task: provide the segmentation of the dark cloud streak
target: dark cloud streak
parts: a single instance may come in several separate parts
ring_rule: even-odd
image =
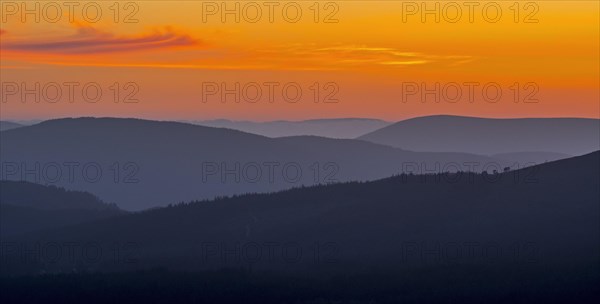
[[[63,40],[57,41],[25,42],[7,42],[2,44],[2,49],[16,51],[43,53],[76,54],[94,54],[99,53],[122,52],[149,49],[162,49],[179,46],[190,46],[199,44],[199,41],[186,34],[177,33],[168,28],[165,31],[142,35],[135,37],[119,37],[109,34],[93,31],[87,31],[85,35],[81,35],[73,36]],[[3,29],[2,34],[6,33]]]

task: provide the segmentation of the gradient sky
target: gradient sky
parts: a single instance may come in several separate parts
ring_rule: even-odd
[[[219,9],[214,16],[206,13],[214,2],[188,1],[134,1],[136,5],[126,7],[123,1],[116,22],[113,1],[100,1],[102,13],[97,22],[86,21],[78,6],[71,15],[63,5],[63,14],[55,24],[43,18],[38,23],[30,15],[26,21],[6,3],[21,3],[3,0],[0,30],[0,69],[3,86],[0,118],[18,120],[78,116],[109,116],[160,119],[210,119],[217,118],[263,120],[345,117],[370,117],[391,120],[434,114],[450,114],[489,117],[600,117],[599,6],[598,1],[535,1],[531,2],[497,1],[503,13],[495,23],[493,7],[485,17],[482,10],[485,0],[475,7],[470,21],[466,2],[456,2],[463,13],[456,23],[449,22],[456,14],[453,7],[447,6],[447,15],[440,14],[440,22],[435,22],[435,15],[427,15],[424,23],[419,11],[409,15],[406,11],[423,2],[377,1],[319,1],[319,15],[315,19],[315,1],[296,1],[303,14],[296,23],[289,22],[295,15],[292,5],[284,19],[282,8],[288,1],[282,1],[274,8],[273,23],[268,18],[269,7],[257,1],[263,15],[255,24],[243,19],[255,17],[253,6],[244,14],[241,1],[238,24],[232,14],[223,23]],[[35,101],[33,96],[7,95],[7,83],[23,83],[32,88],[37,81],[43,86],[53,82],[61,84],[62,98],[57,102]],[[257,103],[242,99],[238,104],[230,94],[224,102],[219,95],[205,96],[207,83],[223,84],[232,89],[236,83],[248,89],[248,96],[254,96],[256,82],[264,93]],[[427,95],[423,103],[420,93],[405,95],[413,83],[430,88],[447,85],[447,96],[455,97],[457,83],[463,96],[454,101]],[[99,101],[91,104],[82,98],[81,86],[91,82],[99,84],[103,93]],[[294,82],[302,89],[302,98],[295,102],[285,101],[281,87]],[[132,93],[136,103],[114,103],[114,82],[120,85],[119,99]],[[67,97],[69,91],[64,82],[78,82],[72,103]],[[428,8],[444,7],[449,1],[427,1]],[[268,101],[269,87],[264,83],[275,83],[272,102]],[[501,88],[502,96],[492,103],[496,85]],[[495,84],[485,96],[482,87],[490,83]],[[319,102],[315,102],[315,81],[319,88]],[[463,83],[479,83],[472,91]],[[55,18],[50,6],[45,17]],[[228,8],[235,8],[235,2],[228,1]],[[138,23],[123,23],[127,18]]]

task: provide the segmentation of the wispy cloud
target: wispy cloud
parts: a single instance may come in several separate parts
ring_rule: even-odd
[[[330,68],[334,67],[339,69],[350,68],[363,68],[367,67],[382,68],[387,66],[389,68],[435,64],[442,66],[455,66],[467,63],[475,59],[471,56],[457,55],[444,55],[428,54],[421,52],[410,51],[389,47],[361,45],[345,45],[323,46],[295,44],[279,46],[275,48],[258,51],[258,57],[261,58],[260,53],[265,55],[263,59],[268,59],[276,62],[280,55],[285,54],[282,58],[288,64],[292,63],[310,66],[317,66]]]
[[[191,46],[201,44],[199,40],[193,38],[189,35],[178,32],[169,27],[159,30],[155,30],[149,33],[145,33],[133,36],[118,36],[111,33],[100,31],[94,28],[87,26],[80,26],[76,34],[65,37],[53,38],[52,40],[32,41],[5,41],[1,47],[5,50],[24,52],[60,54],[92,54],[103,53],[135,51],[151,49],[165,49],[174,47]],[[7,31],[2,30],[2,35]]]
[[[362,45],[299,43],[258,47],[252,45],[236,47],[219,45],[219,37],[208,43],[195,39],[191,35],[175,30],[170,27],[134,35],[120,35],[98,29],[88,24],[74,23],[75,31],[72,35],[40,39],[19,40],[18,38],[4,39],[0,48],[27,62],[56,65],[63,65],[146,68],[193,69],[286,70],[319,71],[360,70],[393,70],[424,65],[433,66],[454,66],[464,64],[473,59],[469,56],[437,55],[380,45]],[[176,49],[181,51],[178,56],[156,56],[139,54],[142,50],[163,50]],[[123,55],[105,56],[106,53],[118,53]],[[93,57],[94,53],[102,55]],[[65,54],[69,59],[65,61]]]
[[[425,64],[429,62],[430,61],[424,60],[410,60],[406,61],[388,61],[380,62],[380,64],[387,65],[412,65]]]

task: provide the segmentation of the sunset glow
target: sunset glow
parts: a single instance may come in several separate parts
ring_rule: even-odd
[[[238,2],[163,1],[140,1],[115,7],[112,1],[98,2],[103,11],[97,22],[85,17],[78,6],[71,15],[61,2],[63,16],[59,18],[50,6],[36,23],[34,15],[21,16],[20,2],[3,1],[1,31],[1,70],[3,83],[25,83],[32,89],[36,83],[64,82],[99,83],[103,90],[103,98],[93,104],[76,96],[72,101],[67,100],[65,86],[58,102],[35,101],[33,96],[22,97],[3,84],[2,119],[36,119],[69,116],[110,116],[164,119],[202,119],[219,118],[261,120],[288,119],[294,120],[327,117],[370,117],[391,120],[434,114],[450,114],[489,117],[600,117],[599,98],[599,28],[598,1],[540,1],[515,4],[510,1],[497,2],[502,14],[496,21],[493,6],[483,13],[484,2],[471,8],[461,2],[438,3],[440,14],[421,15],[421,2],[377,1],[301,2],[282,10],[289,1],[271,7],[260,1],[248,7]],[[235,101],[236,96],[206,95],[207,83],[217,83],[233,90],[238,82],[242,91],[248,83],[257,83],[263,92],[259,101]],[[290,103],[281,91],[287,83],[298,84],[303,95]],[[110,85],[118,83],[123,95],[134,94],[136,103],[115,102]],[[438,102],[434,95],[421,97],[421,89],[436,89],[446,92]],[[271,82],[275,82],[272,101],[266,97]],[[256,86],[246,88],[253,97],[256,93]],[[221,14],[222,7],[238,13]],[[469,98],[469,84],[473,82],[473,97]],[[406,94],[417,83],[419,91]],[[124,87],[133,82],[138,90]],[[499,86],[502,94],[497,99],[495,91]],[[436,10],[435,3],[424,9]],[[56,23],[48,22],[48,18],[59,19]],[[298,6],[302,15],[296,20]]]

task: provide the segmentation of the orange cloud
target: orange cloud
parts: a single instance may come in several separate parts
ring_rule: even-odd
[[[291,45],[285,45],[269,49],[257,50],[256,57],[273,63],[278,60],[287,66],[295,64],[307,68],[320,69],[324,70],[334,68],[339,69],[356,68],[360,69],[371,68],[377,69],[398,67],[415,65],[434,64],[438,66],[454,66],[467,63],[473,61],[475,57],[468,55],[438,55],[404,50],[391,47],[360,45],[340,45],[320,47],[313,44],[295,44]]]
[[[172,28],[168,27],[163,30],[156,30],[152,32],[133,36],[118,36],[111,33],[101,31],[89,26],[79,26],[76,34],[67,37],[55,38],[51,40],[37,41],[20,41],[4,42],[1,47],[5,50],[24,52],[60,54],[90,54],[135,51],[150,49],[162,49],[174,47],[188,46],[192,46],[200,44],[199,40],[195,39],[188,35],[174,31]],[[2,35],[7,31],[2,30]]]

